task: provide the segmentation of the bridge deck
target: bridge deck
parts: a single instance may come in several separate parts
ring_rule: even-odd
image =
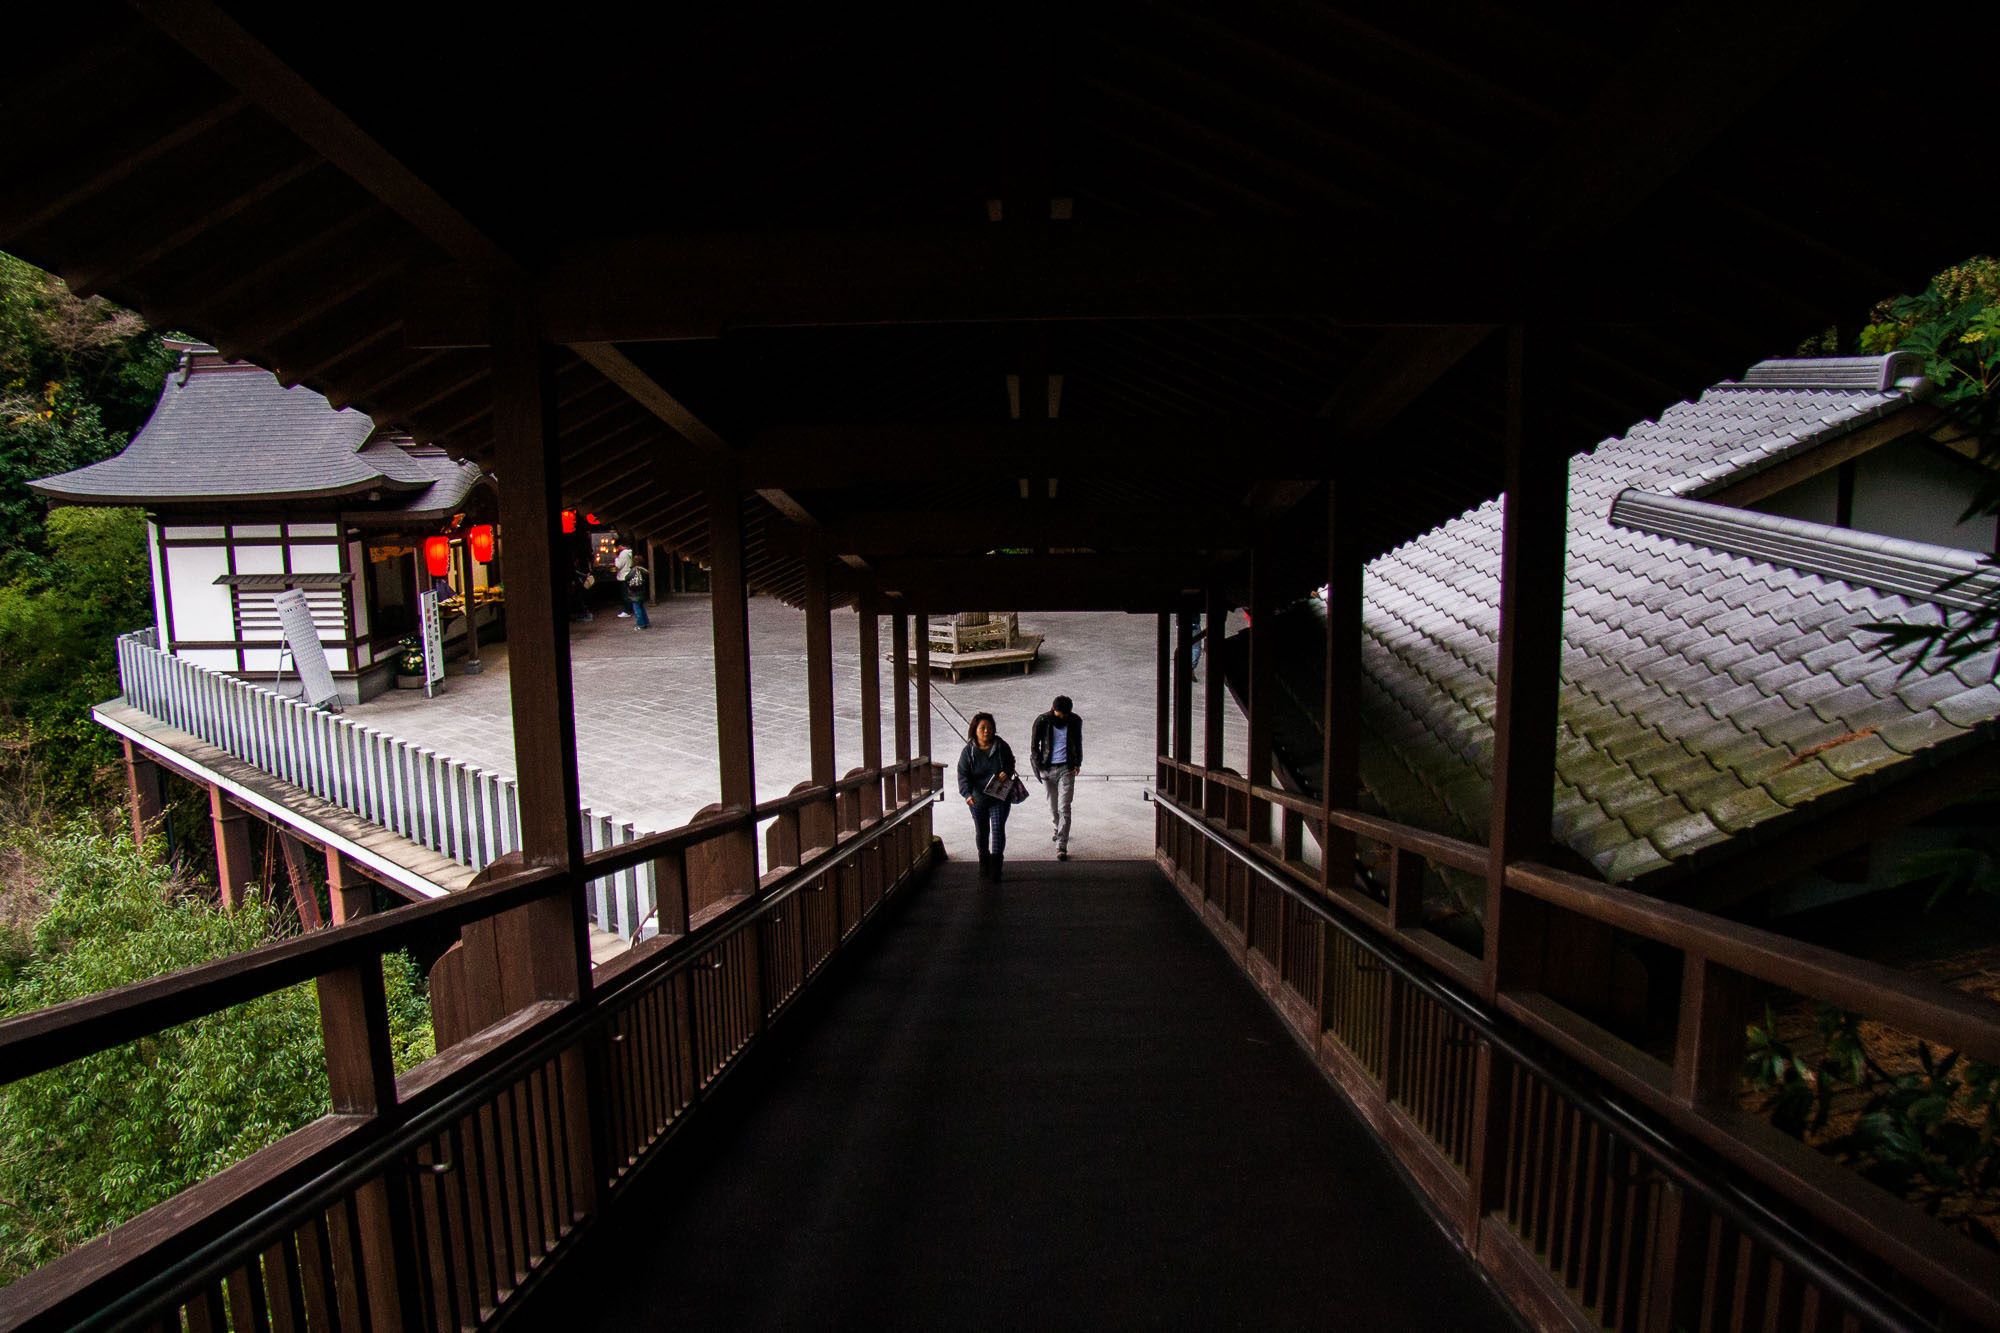
[[[794,1031],[697,1123],[665,1172],[642,1181],[524,1312],[568,1329],[1076,1326],[1510,1328],[1509,1318],[1378,1147],[1149,863],[1027,864],[996,889],[957,861],[941,867]]]

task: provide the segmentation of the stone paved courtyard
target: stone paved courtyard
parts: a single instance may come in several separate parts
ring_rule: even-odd
[[[585,806],[646,831],[677,827],[715,799],[718,786],[709,599],[682,595],[651,608],[652,630],[637,632],[609,606],[571,630],[581,792]],[[1002,668],[933,682],[932,749],[949,770],[963,744],[964,717],[990,710],[1024,766],[1031,723],[1057,693],[1069,694],[1086,723],[1085,765],[1075,795],[1071,856],[1098,860],[1151,857],[1153,816],[1141,793],[1150,786],[1154,732],[1154,617],[1108,612],[1023,614],[1022,629],[1046,636],[1033,674]],[[468,676],[452,663],[443,694],[426,700],[420,691],[395,691],[347,711],[350,719],[503,774],[515,772],[506,645],[486,646],[484,673]],[[761,597],[750,604],[757,793],[760,801],[783,795],[809,774],[803,613]],[[838,770],[860,766],[858,619],[849,611],[832,616]],[[1022,859],[1053,858],[1040,790],[1010,820],[1010,856]],[[969,820],[941,811],[936,828],[956,855],[970,842]],[[882,663],[884,757],[894,756],[891,665]],[[1225,723],[1228,753],[1240,769],[1244,739],[1241,712],[1231,703]],[[890,645],[890,622],[884,617],[879,636],[885,653]],[[1201,691],[1195,693],[1195,735],[1201,734]]]

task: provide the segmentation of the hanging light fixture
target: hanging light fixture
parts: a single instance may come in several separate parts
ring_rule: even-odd
[[[450,557],[450,538],[444,535],[434,535],[426,538],[424,544],[426,564],[429,574],[434,577],[444,577],[448,574]]]
[[[575,510],[566,509],[561,512],[561,523],[563,534],[573,534],[576,530],[576,523],[577,515]]]
[[[467,537],[468,546],[473,559],[483,563],[490,563],[493,557],[494,545],[493,526],[482,524],[470,528]]]

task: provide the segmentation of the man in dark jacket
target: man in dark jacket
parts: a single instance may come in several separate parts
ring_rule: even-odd
[[[1048,795],[1053,823],[1052,841],[1057,845],[1059,860],[1067,860],[1067,844],[1071,827],[1071,810],[1075,778],[1082,761],[1083,743],[1081,718],[1074,712],[1069,696],[1056,696],[1050,711],[1036,718],[1031,733],[1031,762],[1036,778],[1044,784]]]

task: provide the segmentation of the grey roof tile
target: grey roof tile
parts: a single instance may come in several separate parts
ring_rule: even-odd
[[[1909,755],[1967,734],[1970,728],[1951,723],[1933,708],[1877,727],[1876,734],[1888,745],[1900,753]]]
[[[1935,623],[1934,610],[1863,585],[1771,563],[1769,555],[1739,554],[1610,522],[1612,504],[1626,488],[1691,496],[1801,451],[1908,400],[1882,388],[1880,358],[1797,365],[1770,363],[1572,459],[1559,772],[1565,784],[1555,818],[1556,834],[1615,878],[1639,878],[1719,852],[1727,838],[1795,806],[1832,798],[1908,755],[2000,714],[2000,693],[1986,689],[1991,673],[1954,676],[1931,667],[1899,681],[1899,666],[1871,655],[1870,620]],[[1501,506],[1488,502],[1371,565],[1367,573],[1367,728],[1405,756],[1364,761],[1391,794],[1377,796],[1394,816],[1398,801],[1453,830],[1482,828],[1489,813]],[[1878,731],[1802,759],[1794,752],[1871,727]],[[1810,379],[1858,375],[1849,388]]]
[[[1949,722],[1956,726],[1965,727],[2000,716],[2000,687],[1989,681],[1964,692],[1940,701],[1933,705],[1936,711]]]
[[[1704,810],[1718,827],[1733,834],[1782,812],[1785,808],[1761,786],[1739,787],[1711,801],[1704,806]]]

